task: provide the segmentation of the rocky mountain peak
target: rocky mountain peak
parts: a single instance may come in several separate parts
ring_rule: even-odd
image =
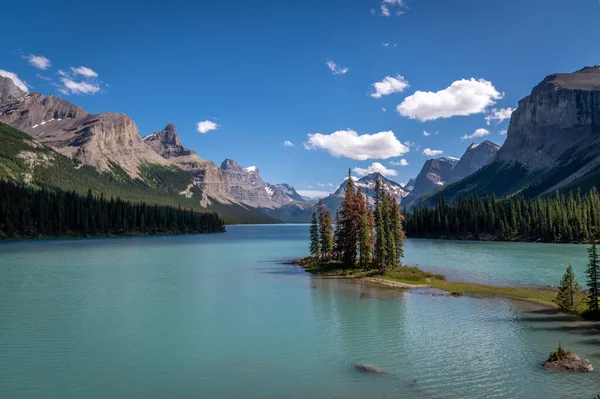
[[[221,169],[226,170],[233,170],[240,171],[244,168],[232,159],[225,159],[221,164]]]
[[[582,90],[586,91],[593,90],[600,90],[600,66],[596,65],[597,66],[591,66],[585,67],[577,71],[570,73],[558,73],[547,76],[536,88],[541,88],[545,86],[553,86],[557,88],[561,88],[575,90]]]
[[[24,97],[27,93],[15,85],[11,78],[5,77],[0,76],[0,105],[14,101]]]
[[[184,148],[179,138],[175,125],[169,123],[162,131],[155,132],[143,138],[144,142],[148,145],[157,153],[163,157],[168,159],[174,157],[189,155],[193,153],[191,150]]]
[[[481,143],[474,143],[469,146],[454,168],[451,175],[446,183],[456,182],[472,174],[492,162],[499,150],[500,146],[488,140]]]

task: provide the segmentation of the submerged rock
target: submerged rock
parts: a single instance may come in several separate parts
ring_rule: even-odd
[[[450,295],[454,297],[464,296],[466,294],[463,292],[451,292]]]
[[[355,364],[354,366],[357,371],[365,373],[386,374],[388,372],[384,370],[372,365],[364,364]]]

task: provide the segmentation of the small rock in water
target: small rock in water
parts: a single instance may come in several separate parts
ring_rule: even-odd
[[[582,359],[578,356],[574,354],[570,354],[566,359],[554,361],[548,361],[542,364],[543,367],[550,370],[559,371],[578,371],[589,372],[594,371],[593,367],[590,361],[586,359]]]
[[[387,372],[377,367],[372,365],[362,364],[355,364],[355,369],[358,371],[365,373],[388,374],[387,373]]]
[[[466,294],[463,292],[451,292],[450,295],[456,297],[463,296]]]

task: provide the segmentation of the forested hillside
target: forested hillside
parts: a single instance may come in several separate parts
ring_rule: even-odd
[[[600,194],[594,187],[584,195],[579,191],[567,195],[559,193],[550,197],[526,200],[524,196],[515,196],[498,200],[495,196],[486,196],[482,199],[477,196],[460,197],[457,203],[447,203],[443,196],[437,200],[434,206],[424,204],[410,211],[404,210],[406,232],[408,237],[437,238],[448,238],[517,241],[534,241],[568,243],[575,242],[582,243],[598,237],[600,230]]]
[[[192,210],[165,206],[149,205],[144,203],[136,204],[118,199],[93,196],[91,189],[85,197],[73,192],[26,187],[0,181],[0,238],[122,235],[214,233],[225,231],[223,222],[217,213],[199,213]]]
[[[145,179],[133,179],[117,165],[113,164],[109,172],[100,172],[94,168],[62,155],[34,140],[24,133],[5,124],[0,124],[0,180],[28,184],[39,188],[43,187],[75,192],[81,195],[87,195],[88,190],[92,190],[93,195],[118,198],[135,203],[141,203],[197,209],[197,210],[218,212],[227,223],[273,223],[277,220],[237,205],[209,205],[205,208],[200,207],[201,190],[195,186],[190,187],[190,177],[188,173],[174,166],[144,165],[139,170]],[[189,187],[189,196],[180,195]]]

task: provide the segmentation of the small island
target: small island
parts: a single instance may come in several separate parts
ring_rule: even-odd
[[[558,371],[578,371],[589,372],[594,371],[592,364],[589,360],[580,358],[579,356],[563,348],[559,341],[559,346],[557,350],[551,353],[547,361],[542,364],[543,367],[549,370]]]
[[[375,186],[375,199],[373,204],[369,204],[360,187],[356,187],[349,173],[343,202],[334,219],[321,201],[313,214],[310,229],[310,256],[290,262],[315,275],[344,278],[350,281],[379,286],[383,288],[402,289],[432,288],[442,290],[449,296],[460,298],[466,294],[477,295],[493,295],[532,302],[567,313],[580,315],[597,320],[599,312],[598,298],[600,294],[600,262],[594,241],[589,251],[588,290],[584,291],[576,281],[572,268],[568,266],[558,288],[501,287],[470,283],[446,281],[445,276],[424,271],[418,268],[401,264],[404,254],[405,220],[398,204],[384,188],[382,182],[378,179]]]

